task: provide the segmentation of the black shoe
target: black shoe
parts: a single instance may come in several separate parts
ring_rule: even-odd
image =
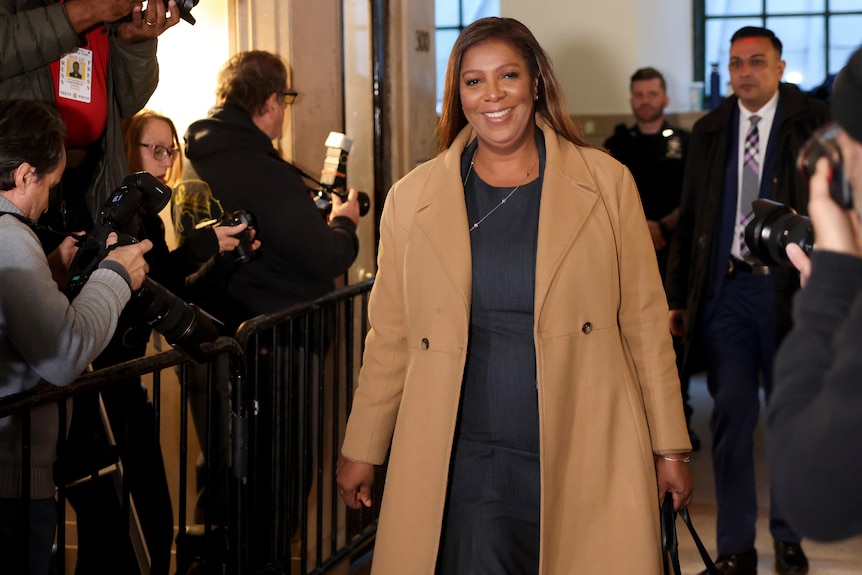
[[[787,542],[775,540],[774,544],[775,552],[775,570],[780,575],[804,575],[808,573],[809,569],[809,564],[806,556],[799,543]]]
[[[755,549],[751,550],[737,554],[721,555],[716,559],[715,564],[719,572],[723,575],[757,575],[757,553]],[[700,575],[709,575],[708,570],[704,570]]]
[[[700,450],[701,445],[701,441],[699,437],[693,429],[689,427],[688,429],[688,433],[690,440],[692,451],[696,451]]]

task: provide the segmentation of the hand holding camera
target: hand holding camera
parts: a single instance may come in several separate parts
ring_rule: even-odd
[[[815,132],[802,148],[797,159],[797,167],[801,176],[809,185],[810,193],[809,210],[811,218],[799,215],[791,208],[770,200],[758,199],[753,203],[754,217],[745,230],[745,240],[754,258],[767,265],[782,264],[795,266],[803,275],[803,282],[811,268],[808,259],[814,247],[814,223],[817,227],[817,249],[860,255],[862,251],[858,214],[853,210],[853,189],[846,174],[839,140],[848,137],[837,124],[828,124]]]
[[[144,254],[150,250],[153,246],[151,241],[147,239],[134,243],[123,245],[117,245],[119,239],[116,232],[111,232],[108,237],[106,245],[109,249],[108,253],[103,260],[108,261],[116,261],[125,268],[130,277],[130,288],[134,292],[141,288],[149,270],[149,266],[144,258]]]
[[[118,26],[117,31],[119,39],[128,44],[134,44],[142,42],[158,37],[167,29],[178,23],[182,13],[175,0],[148,0],[146,10],[141,10],[141,4],[137,3],[131,14],[130,21],[125,21]]]
[[[850,207],[837,204],[830,190],[836,175],[825,158],[821,158],[817,163],[815,172],[810,181],[810,189],[809,212],[816,231],[816,249],[847,254],[862,258],[862,229],[858,213]]]
[[[332,206],[329,219],[341,216],[346,217],[352,220],[357,226],[360,218],[360,205],[358,199],[358,191],[351,187],[345,198],[341,194],[332,193]]]

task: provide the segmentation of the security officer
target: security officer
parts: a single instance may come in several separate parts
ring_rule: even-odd
[[[604,144],[611,154],[629,168],[637,185],[655,249],[661,276],[665,278],[668,252],[671,236],[678,220],[684,169],[689,137],[689,132],[670,126],[663,113],[669,102],[663,75],[655,67],[640,68],[630,78],[630,102],[636,122],[631,128],[622,123],[615,127],[615,132]],[[680,372],[681,385],[685,402],[686,419],[690,420],[692,410],[688,403],[688,376]],[[674,343],[680,368],[683,356],[680,339],[675,338]],[[689,429],[692,448],[696,451],[700,446],[700,440],[693,431]]]

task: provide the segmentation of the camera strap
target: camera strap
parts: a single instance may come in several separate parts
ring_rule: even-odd
[[[40,244],[44,234],[53,234],[65,237],[74,237],[77,239],[81,239],[73,234],[63,232],[59,232],[49,227],[38,224],[23,215],[12,212],[0,211],[0,216],[5,215],[10,215],[14,217],[31,228],[40,240]]]

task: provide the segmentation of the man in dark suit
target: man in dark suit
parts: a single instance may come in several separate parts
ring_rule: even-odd
[[[808,189],[795,170],[796,153],[814,130],[829,120],[828,108],[804,95],[797,88],[779,83],[786,65],[781,59],[782,42],[765,28],[743,27],[731,39],[729,69],[734,95],[695,124],[692,133],[683,188],[680,222],[671,244],[666,282],[672,334],[686,337],[687,362],[707,362],[707,385],[714,402],[710,423],[713,439],[712,451],[718,508],[717,528],[718,566],[722,574],[753,575],[757,573],[757,552],[754,546],[757,506],[753,456],[753,436],[760,410],[759,389],[761,381],[767,401],[771,392],[774,354],[779,340],[790,328],[791,297],[799,284],[798,273],[790,267],[766,267],[755,262],[742,234],[751,216],[751,202],[758,197],[770,198],[804,212],[808,202]],[[770,505],[770,530],[774,540],[776,570],[780,575],[808,573],[808,563],[799,543],[800,537],[789,528],[775,505]]]

